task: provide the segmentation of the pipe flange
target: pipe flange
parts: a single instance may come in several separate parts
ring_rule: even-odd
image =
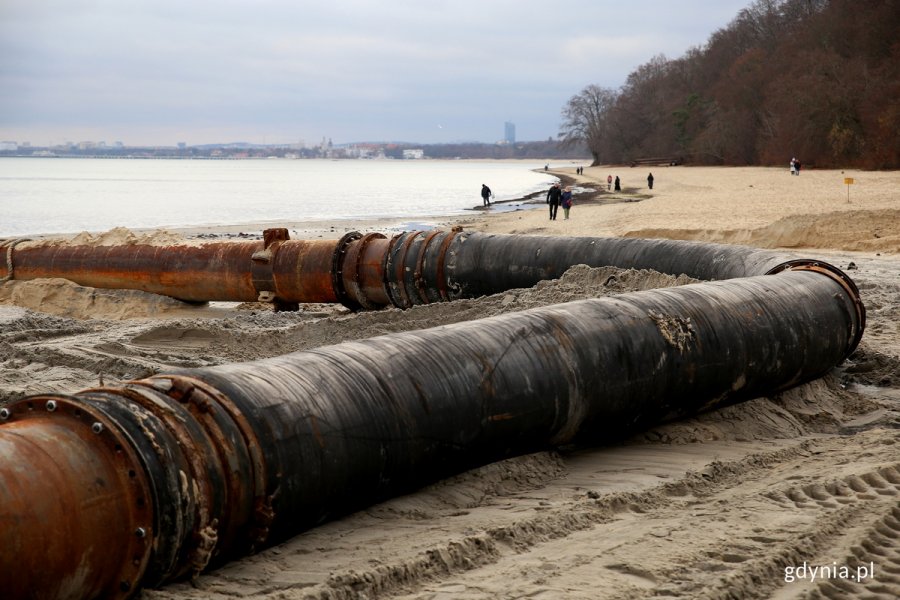
[[[127,513],[114,515],[117,522],[126,521],[125,531],[132,532],[117,551],[130,559],[120,561],[121,569],[110,581],[118,581],[118,591],[112,598],[128,598],[140,586],[153,549],[154,525],[154,509],[150,483],[137,453],[128,437],[115,421],[96,408],[85,404],[76,396],[56,394],[52,396],[29,396],[6,405],[8,413],[5,423],[11,423],[32,420],[64,420],[67,428],[77,433],[89,447],[102,449],[119,479],[119,489],[127,493]],[[111,482],[107,482],[111,489],[115,489]]]
[[[438,253],[436,267],[437,288],[442,300],[447,301],[451,300],[448,290],[448,283],[446,280],[446,255],[451,244],[458,234],[462,233],[462,227],[455,226],[451,230],[442,241]]]
[[[332,286],[335,295],[340,303],[351,310],[358,310],[363,306],[351,298],[344,286],[343,275],[342,271],[344,259],[350,245],[362,237],[360,232],[353,231],[347,233],[338,240],[332,258],[331,272]]]
[[[417,237],[423,233],[422,231],[414,231],[401,234],[392,239],[387,254],[384,273],[386,289],[393,304],[397,307],[405,309],[410,308],[413,304],[406,290],[404,274],[406,269],[406,259],[410,246]]]
[[[253,285],[258,297],[258,301],[270,303],[277,301],[275,278],[273,268],[276,253],[283,242],[289,240],[289,234],[287,228],[271,228],[263,231],[263,248],[252,253],[250,265],[250,272]]]
[[[218,448],[205,423],[196,414],[201,411],[192,407],[187,398],[191,391],[176,387],[168,377],[155,380],[141,380],[130,382],[126,396],[143,407],[165,423],[167,431],[177,439],[187,464],[182,476],[187,478],[190,503],[185,510],[191,520],[185,522],[191,531],[182,531],[183,539],[179,553],[178,560],[168,578],[175,578],[187,574],[197,574],[199,563],[208,562],[212,548],[209,544],[224,512],[226,499],[222,496],[226,477]],[[158,394],[142,393],[141,386],[145,387]]]
[[[444,232],[440,230],[434,230],[427,234],[420,246],[418,254],[416,258],[415,267],[413,278],[415,288],[420,298],[424,304],[429,304],[430,302],[425,285],[424,269],[425,255],[427,248],[433,239]]]
[[[275,514],[272,505],[272,497],[267,493],[268,481],[265,459],[256,432],[238,406],[226,395],[204,381],[188,376],[166,376],[157,378],[176,382],[173,387],[185,389],[189,386],[193,391],[192,396],[197,396],[199,390],[208,403],[206,411],[211,410],[211,403],[223,411],[237,429],[243,442],[242,454],[246,453],[249,460],[249,474],[245,471],[233,483],[242,488],[249,487],[252,493],[253,514],[248,539],[251,551],[266,542]],[[227,449],[234,450],[234,444],[229,444]],[[240,510],[247,510],[246,505]]]
[[[845,291],[853,303],[859,324],[850,342],[847,353],[847,357],[856,349],[862,338],[866,323],[866,310],[861,298],[859,289],[853,280],[837,267],[826,262],[812,259],[796,259],[779,264],[768,271],[765,275],[771,275],[787,271],[812,271],[825,275],[839,284]]]
[[[138,406],[157,419],[158,426],[154,426],[150,419],[141,419],[141,427],[146,430],[148,438],[153,440],[152,449],[159,462],[159,466],[147,467],[154,484],[155,497],[161,505],[158,510],[167,513],[159,517],[178,524],[158,533],[151,567],[145,575],[145,584],[153,587],[184,572],[179,562],[179,557],[185,545],[194,542],[191,538],[195,523],[201,518],[201,513],[208,512],[208,483],[202,482],[186,486],[181,478],[190,476],[196,482],[197,458],[203,456],[197,441],[204,435],[200,427],[193,419],[185,418],[178,402],[159,391],[143,385],[129,383],[120,388],[93,390],[94,393],[112,394]]]

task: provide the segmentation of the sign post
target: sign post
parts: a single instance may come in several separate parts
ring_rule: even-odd
[[[847,193],[848,203],[850,203],[850,186],[855,183],[854,178],[849,177],[845,177],[844,182],[847,186]]]

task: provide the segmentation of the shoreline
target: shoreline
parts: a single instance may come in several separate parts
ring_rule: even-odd
[[[290,161],[289,166],[233,169],[228,165],[210,169],[155,168],[150,169],[122,167],[122,174],[103,160],[81,170],[76,164],[47,170],[35,165],[3,169],[13,182],[0,187],[10,197],[0,207],[8,218],[0,220],[0,239],[66,237],[88,232],[93,234],[122,226],[141,232],[158,229],[188,231],[193,229],[234,233],[268,227],[315,228],[326,234],[332,225],[339,226],[361,220],[383,223],[434,222],[471,215],[480,205],[480,182],[487,181],[508,207],[554,178],[539,173],[540,160],[525,160],[417,161],[353,161],[353,165],[338,161]],[[47,201],[34,204],[31,199],[41,197]],[[14,176],[25,177],[20,186]]]
[[[562,186],[572,186],[576,195],[571,221],[555,223],[550,228],[543,212],[545,189],[522,197],[494,202],[490,207],[472,206],[466,214],[437,216],[418,219],[378,218],[296,222],[284,224],[258,222],[239,225],[177,228],[169,231],[191,238],[259,238],[267,226],[286,226],[294,239],[335,238],[351,231],[393,233],[413,230],[459,226],[481,232],[665,238],[751,245],[769,248],[832,248],[853,252],[900,253],[900,206],[893,199],[892,185],[900,185],[900,172],[877,172],[873,178],[883,185],[873,197],[844,204],[843,195],[828,202],[820,200],[815,187],[794,192],[796,200],[787,194],[780,202],[780,211],[772,211],[772,199],[740,198],[762,187],[754,183],[761,177],[776,177],[784,174],[782,169],[763,167],[662,167],[656,181],[673,179],[670,174],[711,174],[715,177],[741,174],[731,198],[742,203],[742,211],[721,213],[720,217],[733,220],[736,226],[724,230],[696,227],[692,195],[703,192],[687,185],[674,190],[657,187],[653,190],[623,182],[622,191],[607,190],[606,175],[626,169],[633,180],[634,167],[589,166],[581,176],[575,173],[576,166],[534,170],[557,178]],[[755,203],[766,211],[784,213],[775,219],[756,218],[760,225],[748,221]],[[628,228],[613,227],[618,221],[606,217],[623,211],[629,215],[621,221],[632,221],[632,215],[648,214],[649,218],[639,218]],[[810,171],[804,173],[805,179],[841,178],[845,171]],[[833,238],[816,239],[816,229],[848,229],[839,241]],[[834,210],[815,217],[806,216],[803,209],[809,207],[814,212],[829,203]],[[813,231],[801,243],[796,242],[797,228]],[[247,234],[244,230],[258,228],[258,233]]]
[[[468,224],[483,218],[489,218],[497,214],[535,209],[543,202],[539,199],[547,192],[543,190],[530,193],[524,196],[491,202],[491,207],[476,205],[464,209],[467,214],[421,216],[417,217],[395,217],[377,216],[369,218],[338,218],[296,221],[285,220],[275,221],[262,220],[228,224],[175,226],[171,227],[121,228],[97,232],[49,233],[35,233],[11,237],[0,237],[0,243],[26,238],[36,241],[59,240],[71,240],[77,238],[92,238],[101,239],[111,231],[121,230],[130,232],[139,238],[152,237],[156,233],[179,235],[189,240],[261,239],[263,231],[270,228],[287,228],[293,239],[322,239],[338,238],[347,233],[356,231],[364,234],[373,232],[392,233],[421,229],[428,229]],[[532,172],[549,173],[567,185],[574,184],[574,179],[568,174],[532,168]]]
[[[265,228],[286,227],[293,239],[336,239],[349,232],[394,234],[405,231],[462,226],[477,232],[496,233],[661,238],[738,244],[769,248],[827,248],[847,251],[894,254],[900,253],[900,206],[894,190],[900,188],[900,172],[808,171],[801,177],[791,177],[781,169],[761,167],[664,167],[656,170],[656,185],[652,191],[632,182],[643,170],[603,166],[584,168],[584,174],[576,175],[574,166],[539,170],[574,188],[575,200],[570,220],[548,221],[543,208],[544,189],[523,197],[495,202],[491,207],[472,206],[463,214],[407,218],[385,217],[296,221],[257,221],[238,224],[121,230],[132,239],[128,243],[159,237],[167,244],[176,235],[196,244],[211,240],[260,239]],[[117,237],[106,232],[82,234],[32,234],[24,237],[35,240],[99,240]],[[606,190],[606,175],[621,172],[626,169],[621,192]],[[848,203],[846,186],[840,185],[846,175],[854,175],[858,183]]]

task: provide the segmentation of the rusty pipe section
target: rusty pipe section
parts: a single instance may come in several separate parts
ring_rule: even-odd
[[[192,302],[219,300],[249,302],[258,300],[275,302],[279,307],[290,308],[298,302],[338,302],[334,285],[333,265],[337,242],[288,240],[288,229],[267,229],[261,242],[221,242],[196,245],[167,245],[130,244],[106,246],[38,243],[0,246],[0,251],[9,257],[6,276],[18,280],[59,277],[90,287],[113,289],[136,289]]]
[[[196,573],[237,555],[246,554],[267,539],[272,518],[271,498],[266,495],[266,467],[255,431],[230,399],[197,380],[175,376],[127,383],[119,387],[87,390],[72,396],[54,394],[29,397],[0,408],[0,586],[4,598],[78,599],[85,598],[128,598],[140,589]]]
[[[773,273],[797,257],[788,254],[739,246],[654,239],[494,235],[441,230],[406,232],[390,238],[378,233],[350,233],[335,241],[289,240],[287,229],[268,229],[262,242],[222,242],[199,245],[161,246],[140,245],[96,246],[23,244],[13,248],[14,241],[5,245],[8,262],[6,277],[21,279],[60,277],[91,287],[138,289],[190,301],[273,301],[277,308],[294,308],[300,302],[340,302],[354,309],[370,309],[391,305],[405,309],[418,304],[474,297],[533,285],[541,280],[557,278],[573,264],[651,269],[675,275],[684,274],[703,280],[719,280]]]
[[[865,324],[858,309],[858,293],[828,269],[802,268],[767,276],[704,283],[551,306],[433,329],[382,336],[249,363],[180,371],[71,395],[47,394],[27,397],[0,408],[0,586],[6,598],[126,598],[142,586],[157,586],[286,538],[330,518],[492,460],[576,440],[607,441],[659,421],[782,390],[822,375],[852,352]]]

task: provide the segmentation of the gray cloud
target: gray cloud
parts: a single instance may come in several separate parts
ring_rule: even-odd
[[[0,138],[41,144],[92,139],[139,144],[203,143],[242,140],[257,142],[316,141],[325,135],[337,142],[364,140],[403,140],[426,143],[471,140],[491,142],[501,137],[504,120],[515,121],[519,140],[545,139],[558,131],[560,110],[568,98],[590,83],[618,88],[632,69],[660,53],[675,58],[729,22],[748,0],[662,2],[653,0],[563,0],[557,3],[501,0],[300,2],[284,0],[179,2],[172,0],[0,0],[0,134]]]

